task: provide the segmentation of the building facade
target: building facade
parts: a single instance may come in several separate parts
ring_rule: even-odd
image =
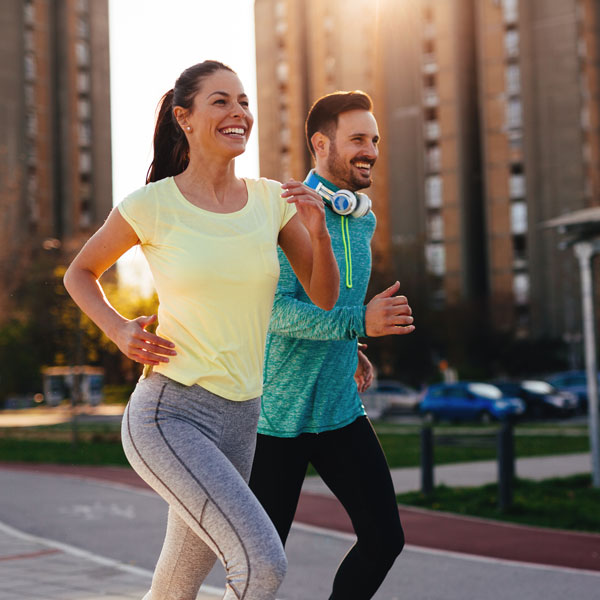
[[[543,222],[565,212],[600,204],[599,4],[594,0],[416,0],[410,2],[318,0],[255,0],[261,174],[278,179],[301,176],[311,166],[303,135],[304,117],[315,98],[336,89],[363,89],[372,95],[382,138],[381,154],[375,172],[375,184],[370,191],[378,217],[375,266],[401,280],[413,303],[437,309],[483,306],[495,330],[530,339],[549,338],[577,339],[581,329],[577,269],[571,252],[559,250],[557,233],[543,228]]]
[[[5,0],[0,13],[0,47],[3,58],[0,73],[0,222],[5,243],[0,249],[0,284],[8,293],[2,296],[2,309],[10,308],[10,293],[26,278],[28,270],[48,252],[60,253],[63,262],[68,262],[95,228],[104,221],[112,206],[108,16],[108,0]]]

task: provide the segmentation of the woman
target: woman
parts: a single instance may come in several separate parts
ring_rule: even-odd
[[[171,89],[162,99],[154,137],[154,157],[145,186],[120,203],[71,264],[65,276],[65,286],[76,302],[128,357],[145,365],[145,371],[129,402],[123,418],[122,436],[125,453],[135,470],[170,504],[166,538],[146,600],[195,599],[200,585],[218,557],[226,568],[226,599],[266,600],[274,597],[286,570],[286,559],[277,534],[268,517],[247,486],[253,456],[262,384],[262,368],[266,331],[279,272],[276,245],[280,244],[313,302],[327,310],[334,306],[340,281],[325,222],[323,206],[318,195],[294,180],[282,185],[268,180],[238,179],[234,173],[234,158],[243,152],[254,121],[241,82],[230,68],[215,61],[205,61],[184,71]],[[144,330],[157,315],[128,320],[116,312],[103,295],[97,278],[129,248],[139,242],[152,270],[160,302],[156,336]]]

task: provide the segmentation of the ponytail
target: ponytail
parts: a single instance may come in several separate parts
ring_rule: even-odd
[[[147,173],[146,183],[157,181],[166,177],[177,175],[185,169],[189,161],[189,147],[186,137],[175,119],[172,111],[174,91],[172,89],[165,93],[159,102],[158,111],[153,141],[153,159]]]
[[[174,88],[168,91],[161,99],[158,106],[158,115],[155,128],[153,143],[153,159],[147,173],[146,183],[157,181],[166,177],[177,175],[185,170],[189,162],[189,146],[186,136],[173,115],[173,106],[179,106],[188,110],[192,109],[194,98],[206,77],[220,70],[225,70],[235,73],[229,66],[217,61],[207,60],[186,69],[179,77],[175,83]]]

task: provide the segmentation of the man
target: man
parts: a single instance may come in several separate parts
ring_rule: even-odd
[[[370,244],[376,222],[367,196],[353,194],[371,185],[371,170],[378,156],[379,135],[370,97],[362,92],[335,92],[319,99],[310,110],[306,123],[307,143],[316,162],[305,183],[318,191],[325,201],[327,223],[340,272],[340,297],[333,310],[326,312],[313,305],[305,294],[285,256],[279,253],[281,272],[271,320],[265,359],[264,387],[257,445],[250,485],[274,523],[284,544],[290,530],[308,464],[312,464],[348,512],[357,535],[357,541],[342,562],[335,576],[330,600],[359,600],[372,598],[403,546],[404,539],[391,478],[385,457],[359,397],[357,384],[365,390],[372,378],[372,365],[358,348],[358,338],[364,336],[401,335],[413,332],[411,310],[404,296],[395,296],[399,288],[398,282],[376,296],[365,306],[364,301],[371,270]],[[351,211],[355,203],[354,216],[338,213]],[[352,191],[336,194],[339,189]]]

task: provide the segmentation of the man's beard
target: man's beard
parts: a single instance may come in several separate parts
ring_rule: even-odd
[[[370,176],[367,183],[366,181],[353,173],[350,165],[346,165],[338,154],[335,142],[331,141],[327,167],[330,174],[333,175],[337,183],[343,183],[339,188],[347,189],[353,192],[369,187],[373,181]],[[372,164],[372,161],[364,158],[357,157],[355,160],[361,161]]]

